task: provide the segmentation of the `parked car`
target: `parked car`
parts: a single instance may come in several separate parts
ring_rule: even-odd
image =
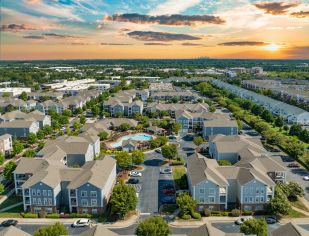
[[[304,176],[303,179],[303,180],[308,181],[309,181],[309,174],[308,176]]]
[[[18,221],[17,220],[9,219],[10,220],[6,220],[1,223],[1,226],[6,227],[12,226],[16,226],[18,223]]]
[[[238,219],[234,222],[236,225],[241,225],[247,220],[244,218],[240,218]]]
[[[142,175],[142,173],[137,171],[131,171],[129,175],[133,177],[141,177]]]
[[[279,221],[274,217],[268,217],[264,220],[266,220],[267,224],[273,224]]]
[[[288,164],[288,167],[293,168],[298,168],[301,166],[299,164],[294,162],[295,163],[292,163]]]
[[[76,221],[70,226],[74,228],[79,227],[85,227],[90,225],[90,220],[88,219],[80,219]]]
[[[163,189],[162,193],[163,192],[165,194],[175,194],[176,193],[175,189]]]
[[[162,174],[172,174],[172,170],[168,168],[164,168],[166,169],[161,169],[160,172]]]
[[[164,204],[172,204],[176,203],[176,199],[173,197],[165,197],[161,199],[161,203]]]
[[[160,148],[158,149],[156,149],[155,152],[157,153],[161,153],[162,152]]]
[[[174,191],[175,188],[173,184],[164,184],[163,187],[163,189],[173,189]]]
[[[139,182],[139,180],[134,178],[130,178],[128,181],[129,184],[138,184]]]

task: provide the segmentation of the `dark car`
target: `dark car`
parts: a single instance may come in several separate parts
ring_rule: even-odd
[[[274,217],[268,217],[264,220],[266,220],[267,224],[273,224],[278,222],[278,220]]]
[[[175,194],[176,193],[175,189],[163,189],[162,193],[163,192],[165,194]]]
[[[174,190],[175,188],[173,184],[164,184],[163,187],[163,189],[170,189]]]
[[[134,178],[130,178],[128,181],[129,184],[138,184],[139,182],[139,180]]]
[[[157,153],[161,153],[161,149],[156,149],[155,152]]]
[[[291,163],[287,165],[289,166],[287,167],[294,168],[298,168],[301,166],[297,163]]]
[[[166,204],[172,204],[176,203],[176,201],[174,197],[165,197],[161,199],[161,203]]]
[[[1,224],[1,226],[6,227],[12,226],[16,226],[18,222],[17,220],[9,219],[10,220],[3,221]]]

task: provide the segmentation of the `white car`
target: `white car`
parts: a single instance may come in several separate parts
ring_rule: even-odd
[[[164,168],[166,169],[160,169],[160,173],[163,174],[172,174],[172,170],[168,168]]]
[[[309,181],[309,174],[308,176],[304,176],[303,179],[303,180],[308,181]]]
[[[70,226],[74,228],[77,227],[85,227],[90,225],[90,220],[88,219],[80,219],[76,221]]]
[[[130,176],[135,177],[141,177],[142,175],[142,173],[140,172],[135,171],[131,171],[130,174]]]

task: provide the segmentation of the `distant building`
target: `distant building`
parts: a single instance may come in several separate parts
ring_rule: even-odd
[[[4,94],[8,94],[8,95],[13,97],[18,96],[23,92],[29,93],[31,92],[31,88],[21,87],[7,87],[5,88],[0,88],[0,97],[4,96],[2,95]]]
[[[0,136],[0,152],[6,156],[11,154],[13,150],[13,148],[12,143],[13,143],[12,139],[12,135],[8,134],[5,134]]]
[[[203,122],[203,135],[206,139],[207,138],[212,135],[220,134],[229,135],[237,135],[238,133],[238,125],[236,121],[237,120],[229,120],[220,118],[218,119],[207,120]]]

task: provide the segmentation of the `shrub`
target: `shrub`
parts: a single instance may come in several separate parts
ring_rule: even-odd
[[[45,211],[41,211],[38,213],[38,217],[41,218],[46,218],[46,212]]]
[[[199,219],[197,220],[201,219],[201,214],[197,212],[192,212],[191,214],[194,219]]]
[[[60,214],[56,213],[49,213],[51,214],[47,214],[46,217],[47,218],[56,219],[60,218]]]
[[[87,214],[75,213],[71,213],[69,214],[70,218],[92,218],[92,215],[91,214]]]
[[[222,216],[229,216],[230,213],[228,212],[224,212],[223,211]]]
[[[25,213],[21,216],[23,216],[23,218],[38,218],[38,214],[36,213]]]
[[[184,220],[190,220],[191,219],[191,215],[184,214],[184,216],[183,214],[181,218]]]
[[[239,217],[240,215],[240,210],[236,209],[233,209],[231,212],[231,216],[235,217]]]
[[[204,215],[205,217],[209,217],[211,214],[210,210],[207,208],[204,210]]]
[[[219,211],[211,211],[211,216],[221,216],[221,212]]]
[[[243,214],[241,215],[247,216],[252,215],[252,211],[243,211]]]

